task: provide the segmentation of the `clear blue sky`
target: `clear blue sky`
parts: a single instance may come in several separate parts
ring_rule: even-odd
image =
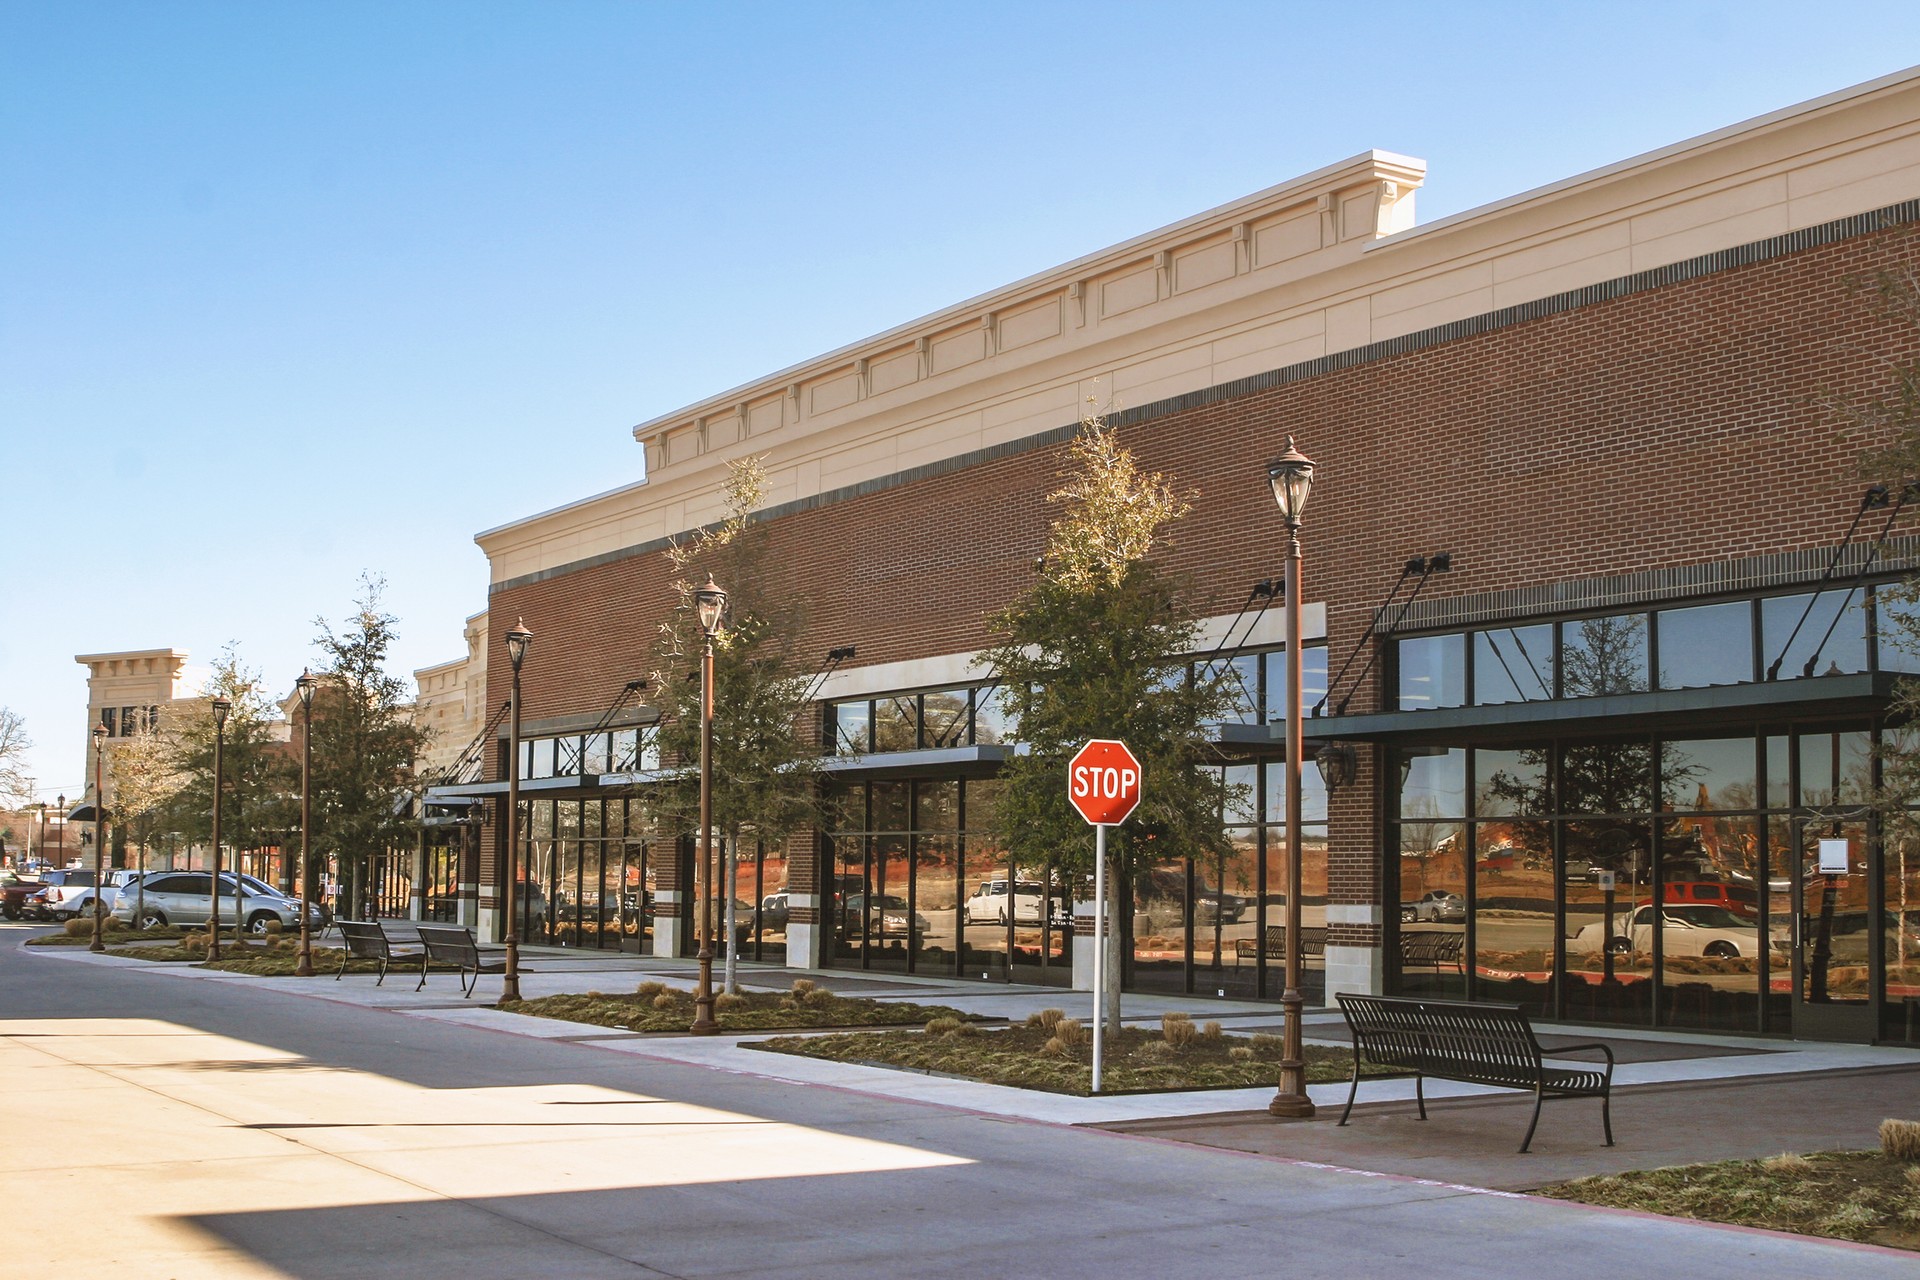
[[[1044,3],[745,4],[537,3],[0,3],[0,701],[26,716],[44,793],[79,794],[85,729],[83,652],[174,645],[205,662],[228,642],[282,688],[313,658],[314,616],[344,617],[363,569],[385,574],[405,670],[461,654],[460,622],[486,602],[477,530],[640,477],[630,425],[792,362],[1371,147],[1428,160],[1424,222],[1920,62],[1920,4],[1867,1],[1839,10],[1785,3],[1554,6]]]

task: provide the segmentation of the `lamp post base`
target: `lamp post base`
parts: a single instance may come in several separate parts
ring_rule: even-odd
[[[303,919],[300,934],[295,976],[304,977],[311,977],[314,973],[312,961],[310,929]]]
[[[93,918],[90,944],[88,948],[90,952],[101,952],[105,950],[103,938],[103,927],[100,915],[96,912]]]
[[[1284,1011],[1283,1054],[1279,1067],[1279,1086],[1267,1109],[1270,1116],[1280,1119],[1311,1119],[1316,1113],[1315,1105],[1307,1095],[1302,1042],[1302,1013],[1304,1000],[1297,990],[1290,989],[1283,994],[1281,1001]]]
[[[713,1016],[712,965],[712,952],[710,946],[703,946],[698,956],[699,968],[696,995],[696,1017],[689,1030],[691,1035],[713,1035],[718,1033],[719,1027]]]
[[[521,1000],[519,983],[518,948],[517,936],[510,933],[505,942],[505,960],[503,972],[503,984],[500,1003]]]

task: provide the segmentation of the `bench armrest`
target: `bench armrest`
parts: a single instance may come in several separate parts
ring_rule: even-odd
[[[1574,1052],[1598,1050],[1604,1054],[1606,1060],[1607,1074],[1609,1078],[1615,1065],[1615,1055],[1608,1044],[1600,1042],[1593,1042],[1557,1047],[1549,1051],[1543,1051],[1543,1056],[1555,1057]]]

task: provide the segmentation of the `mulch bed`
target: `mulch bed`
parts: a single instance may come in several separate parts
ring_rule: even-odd
[[[1091,1041],[1049,1053],[1050,1029],[1019,1025],[1002,1031],[882,1033],[775,1038],[746,1047],[842,1062],[907,1069],[989,1083],[1081,1096],[1091,1095]],[[1161,1031],[1129,1026],[1110,1038],[1103,1066],[1103,1094],[1259,1087],[1277,1085],[1280,1042],[1277,1036],[1199,1035],[1180,1048],[1169,1045]],[[1310,1084],[1351,1079],[1352,1055],[1347,1050],[1305,1045],[1306,1077]],[[1396,1073],[1363,1066],[1363,1075],[1378,1076]]]
[[[1792,1155],[1681,1166],[1585,1178],[1544,1188],[1538,1194],[1567,1200],[1652,1213],[1920,1250],[1920,1165],[1872,1151]]]
[[[723,1032],[922,1024],[934,1018],[964,1018],[968,1015],[947,1007],[849,997],[816,988],[806,993],[753,993],[716,999],[715,1019]],[[637,1032],[686,1032],[696,1014],[692,993],[681,989],[656,990],[660,984],[648,983],[644,994],[583,993],[501,1003],[500,1008],[512,1012]]]

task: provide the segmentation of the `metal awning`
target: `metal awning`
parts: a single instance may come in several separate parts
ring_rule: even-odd
[[[1750,725],[1756,720],[1814,715],[1837,717],[1868,715],[1884,710],[1898,676],[1893,673],[1824,676],[1786,681],[1558,700],[1373,713],[1309,719],[1305,727],[1308,739],[1412,742],[1537,737],[1573,730],[1589,732],[1683,728],[1713,729]],[[1270,742],[1284,742],[1285,724],[1230,727],[1265,731]]]

